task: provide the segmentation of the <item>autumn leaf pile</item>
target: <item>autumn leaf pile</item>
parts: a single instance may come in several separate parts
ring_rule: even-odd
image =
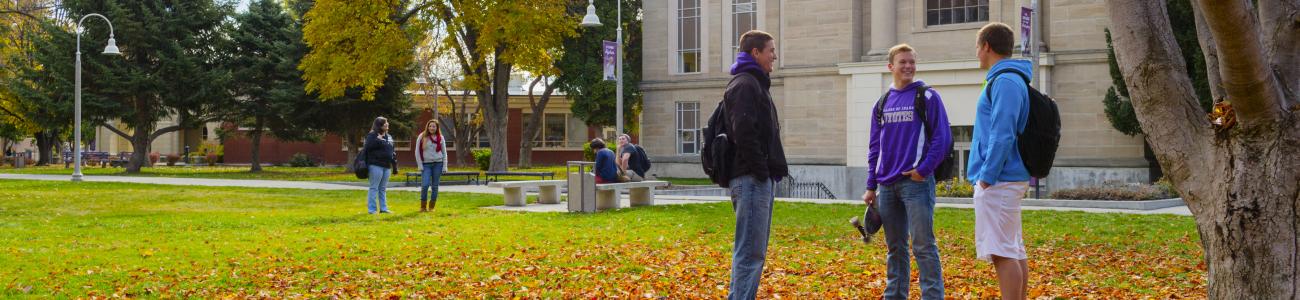
[[[443,194],[434,213],[419,214],[416,193],[390,193],[391,215],[365,215],[364,192],[158,186],[126,184],[0,181],[0,292],[0,297],[179,298],[329,298],[714,299],[726,297],[734,219],[727,203],[640,208],[594,214],[512,213],[480,208],[502,203],[499,195]],[[1031,299],[1205,299],[1205,270],[1191,217],[1027,211],[1024,216],[1031,271]],[[760,299],[861,299],[878,297],[885,285],[885,249],[880,237],[871,245],[863,245],[845,221],[862,210],[860,205],[777,204]],[[948,298],[985,299],[998,296],[993,267],[974,258],[971,210],[938,209],[936,226]],[[914,267],[911,297],[920,296]]]

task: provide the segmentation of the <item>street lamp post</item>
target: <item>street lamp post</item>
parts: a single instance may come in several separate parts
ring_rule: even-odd
[[[622,41],[623,26],[621,20],[621,1],[617,0],[615,2],[617,12],[616,61],[616,72],[617,86],[616,95],[616,130],[617,134],[624,134],[623,127],[623,78],[624,76],[622,70],[623,66]],[[597,15],[593,0],[589,0],[589,4],[587,8],[587,12],[583,19],[581,26],[586,27],[595,27],[602,26]]]
[[[81,134],[81,58],[81,35],[84,31],[82,24],[89,17],[94,16],[104,19],[109,26],[110,30],[110,36],[103,54],[114,55],[119,55],[121,54],[116,46],[111,22],[103,15],[92,13],[82,17],[79,21],[76,28],[77,42],[77,47],[75,69],[75,103],[74,114],[75,120],[74,131],[75,139],[73,156],[75,165],[72,177],[72,181],[77,182],[81,181],[83,176],[82,171]]]

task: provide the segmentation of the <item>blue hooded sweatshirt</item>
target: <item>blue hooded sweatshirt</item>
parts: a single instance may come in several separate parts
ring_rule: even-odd
[[[891,87],[888,98],[884,99],[885,103],[881,117],[872,116],[871,120],[868,159],[868,174],[867,189],[875,190],[879,184],[890,184],[907,178],[902,173],[915,169],[923,176],[930,176],[944,158],[952,142],[951,132],[946,111],[938,92],[933,89],[926,89],[926,100],[925,125],[914,110],[916,89],[926,84],[920,80],[903,87]],[[934,128],[933,138],[926,139],[926,128]],[[872,106],[873,115],[876,106]]]
[[[986,83],[978,102],[968,165],[968,180],[973,183],[982,182],[992,185],[1002,182],[1022,182],[1030,180],[1030,176],[1024,165],[1017,146],[1017,135],[1025,129],[1029,110],[1028,86],[1020,76],[1014,73],[1004,73],[994,78],[992,75],[1001,70],[1008,69],[1018,70],[1032,79],[1031,61],[1021,60],[1003,59],[991,67],[986,78]]]

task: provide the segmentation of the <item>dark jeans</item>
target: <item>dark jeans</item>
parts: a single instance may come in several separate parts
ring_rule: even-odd
[[[729,299],[755,299],[758,289],[762,272],[764,267],[770,232],[774,197],[772,180],[765,178],[759,179],[749,175],[730,179],[731,197],[736,218],[735,235]]]

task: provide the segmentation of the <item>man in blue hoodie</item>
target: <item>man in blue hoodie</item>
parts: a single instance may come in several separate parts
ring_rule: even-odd
[[[906,44],[900,44],[889,49],[887,68],[892,72],[894,81],[890,89],[873,111],[869,144],[867,190],[862,197],[868,206],[879,203],[879,211],[888,247],[887,264],[887,284],[883,295],[885,299],[907,299],[910,285],[910,261],[908,237],[912,236],[911,247],[919,269],[921,293],[924,299],[944,299],[944,289],[941,264],[934,233],[935,182],[934,171],[943,160],[951,146],[952,138],[945,108],[939,94],[921,81],[914,80],[916,68],[915,50]]]
[[[968,167],[968,179],[976,185],[974,194],[976,251],[978,259],[992,262],[996,270],[1003,299],[1026,299],[1027,283],[1029,269],[1021,231],[1021,201],[1028,189],[1029,174],[1023,163],[1017,147],[1017,135],[1025,129],[1029,110],[1029,97],[1027,84],[1015,71],[1033,79],[1030,61],[1009,59],[1014,43],[1014,34],[1010,27],[1002,23],[993,22],[983,27],[977,35],[977,55],[982,69],[989,69],[985,85],[978,102]]]

